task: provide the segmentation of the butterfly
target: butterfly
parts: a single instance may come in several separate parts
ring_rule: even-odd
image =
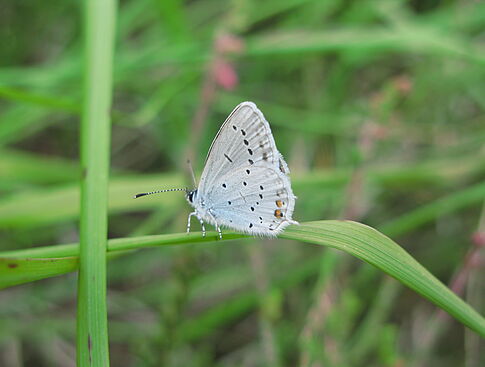
[[[289,176],[289,168],[276,146],[269,124],[260,110],[251,102],[241,102],[231,113],[224,122],[211,145],[198,187],[192,190],[184,189],[169,189],[134,195],[135,198],[161,192],[185,190],[187,202],[195,209],[188,216],[187,232],[190,232],[191,217],[195,216],[201,224],[203,237],[205,234],[205,221],[213,225],[222,239],[221,226],[249,234],[272,237],[279,235],[289,224],[299,224],[292,219],[296,198],[293,193]]]

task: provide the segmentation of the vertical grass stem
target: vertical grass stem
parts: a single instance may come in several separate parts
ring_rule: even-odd
[[[107,220],[110,137],[110,116],[112,89],[112,70],[114,42],[114,30],[117,4],[115,0],[85,0],[84,5],[85,48],[84,87],[81,132],[81,157],[82,173],[81,196],[80,237],[80,263],[78,287],[77,344],[77,366],[109,366],[106,293],[106,266]]]

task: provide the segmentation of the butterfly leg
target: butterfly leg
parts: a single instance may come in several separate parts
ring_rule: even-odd
[[[216,224],[216,228],[218,232],[219,236],[219,239],[222,239],[222,232],[219,226],[219,225]]]
[[[200,217],[196,211],[193,212],[188,215],[187,229],[187,233],[191,232],[190,231],[191,221],[191,217],[195,215],[201,224],[202,230],[202,234],[204,238],[206,235],[206,231],[205,226],[203,221]]]
[[[219,235],[219,239],[222,239],[222,232],[218,224],[216,218],[210,209],[208,212],[208,213],[212,219],[216,228],[217,231]]]
[[[191,217],[195,215],[197,216],[197,212],[193,211],[195,212],[191,212],[188,217],[187,228],[187,233],[191,232],[190,231],[191,219]]]
[[[206,231],[204,222],[198,215],[197,217],[201,225],[202,231],[203,238],[204,237],[206,237]]]

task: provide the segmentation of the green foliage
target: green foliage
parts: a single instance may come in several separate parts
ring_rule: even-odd
[[[288,229],[279,237],[298,241],[323,245],[344,251],[377,267],[419,293],[450,313],[466,325],[485,336],[485,319],[460,299],[433,276],[392,240],[370,227],[352,221],[321,221],[305,223]],[[75,269],[78,265],[77,258],[68,257],[63,259],[57,257],[78,255],[80,245],[74,244],[44,248],[45,252],[40,254],[34,250],[25,250],[14,253],[0,253],[0,258],[4,258],[3,276],[0,280],[0,288],[62,274]],[[205,238],[197,234],[181,234],[126,238],[121,240],[111,240],[107,247],[110,254],[116,254],[116,252],[163,245],[187,244],[195,241],[200,243],[217,241],[218,233],[210,233]],[[237,239],[245,236],[234,234],[226,234],[226,239]],[[47,256],[47,252],[49,258],[36,259],[32,256]],[[38,261],[40,265],[31,265]],[[8,256],[13,260],[8,262]]]
[[[485,77],[483,40],[485,6],[482,2],[378,0],[289,0],[181,1],[131,0],[120,2],[118,11],[85,11],[82,18],[79,6],[94,6],[105,2],[21,2],[8,0],[2,4],[0,38],[0,284],[5,302],[0,302],[0,366],[72,365],[75,360],[77,279],[69,274],[79,267],[79,242],[102,243],[106,237],[105,206],[109,214],[107,296],[100,282],[91,290],[81,287],[78,302],[92,305],[77,320],[80,326],[105,315],[103,303],[107,301],[111,364],[127,366],[266,366],[473,365],[483,348],[484,323],[480,313],[484,278],[476,264],[485,229],[485,150]],[[216,241],[214,232],[204,239],[198,232],[183,234],[188,209],[181,193],[133,200],[133,194],[151,189],[192,186],[182,175],[188,156],[200,174],[208,146],[227,113],[242,100],[254,100],[269,120],[278,146],[289,163],[294,190],[298,198],[294,217],[303,225],[289,227],[280,239],[270,241],[224,232],[224,241]],[[90,273],[103,279],[104,250],[101,246],[83,253]],[[106,191],[108,145],[106,124],[87,127],[79,122],[89,109],[93,121],[112,120],[110,181]],[[108,107],[110,88],[110,47],[95,42],[109,39],[109,27],[117,20],[113,73],[113,107]],[[80,185],[83,177],[79,155],[95,172],[81,206]],[[79,365],[89,365],[89,348],[81,343]],[[99,362],[108,364],[107,346],[97,343]],[[426,301],[423,296],[455,318],[457,323]],[[320,219],[353,219],[371,225]],[[89,36],[89,29],[97,23],[102,29]],[[231,70],[239,78],[226,85]],[[89,60],[98,66],[85,71]],[[383,273],[398,279],[406,288]],[[90,74],[91,84],[83,86]]]

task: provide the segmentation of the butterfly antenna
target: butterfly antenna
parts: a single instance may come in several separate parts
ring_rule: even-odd
[[[151,192],[143,193],[136,194],[134,197],[135,199],[140,197],[149,195],[161,193],[175,191],[183,191],[187,192],[189,190],[186,188],[176,188],[172,189],[168,189],[155,191]]]
[[[190,159],[187,160],[187,164],[188,164],[191,175],[194,185],[194,187],[197,187],[197,184],[194,172]]]

